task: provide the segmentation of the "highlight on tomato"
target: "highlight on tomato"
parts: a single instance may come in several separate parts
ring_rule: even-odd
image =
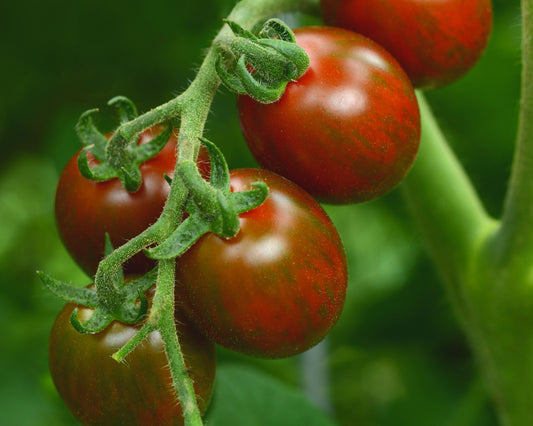
[[[240,230],[236,237],[227,240],[212,233],[205,234],[177,260],[176,279],[176,290],[180,295],[181,305],[192,322],[213,341],[229,349],[252,356],[266,358],[279,358],[298,354],[317,344],[327,335],[337,321],[344,303],[347,283],[347,265],[343,247],[336,229],[324,210],[309,194],[293,183],[270,171],[258,169],[237,169],[230,173],[231,192],[250,190],[253,182],[262,181],[268,185],[269,195],[260,206],[239,215]]]
[[[245,95],[238,96],[239,118],[244,137],[254,157],[262,167],[273,171],[298,184],[321,202],[336,204],[350,204],[369,200],[382,196],[398,185],[410,168],[417,153],[420,136],[420,115],[413,87],[407,76],[394,58],[378,44],[354,32],[334,27],[307,27],[294,30],[296,41],[310,56],[310,67],[301,78],[288,84],[285,92],[278,101],[270,104],[262,104]]]

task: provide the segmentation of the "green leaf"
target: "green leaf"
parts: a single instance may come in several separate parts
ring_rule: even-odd
[[[326,414],[312,404],[301,392],[288,386],[282,382],[267,375],[254,368],[242,365],[222,364],[217,367],[217,373],[213,406],[206,420],[207,424],[213,426],[239,425],[254,426],[294,426],[298,425],[313,426],[332,426],[336,424]]]

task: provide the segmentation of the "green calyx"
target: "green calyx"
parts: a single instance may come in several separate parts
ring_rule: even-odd
[[[258,101],[264,103],[271,103],[277,101],[283,94],[288,83],[301,77],[309,67],[309,58],[306,52],[296,44],[296,40],[293,32],[284,22],[278,19],[270,19],[263,26],[257,35],[243,28],[234,22],[226,21],[235,36],[228,47],[223,48],[216,64],[216,71],[222,82],[231,90],[239,94],[246,94]]]
[[[211,174],[209,183],[204,180],[199,173],[196,164],[191,161],[184,162],[178,168],[178,174],[189,191],[189,199],[185,208],[189,215],[175,230],[170,236],[159,245],[146,251],[147,256],[154,259],[170,259],[181,255],[188,249],[204,234],[211,232],[227,239],[234,237],[238,233],[240,225],[238,214],[251,210],[264,202],[268,195],[267,185],[263,182],[256,182],[252,184],[253,190],[231,193],[229,171],[225,160],[218,147],[206,139],[202,139],[202,142],[209,152],[211,163]]]
[[[146,144],[140,145],[135,144],[137,135],[133,138],[124,138],[120,127],[109,140],[98,130],[94,124],[92,117],[99,110],[93,109],[87,111],[81,115],[76,126],[77,133],[84,147],[78,157],[78,167],[83,177],[96,181],[107,181],[115,178],[119,178],[124,188],[129,192],[136,192],[142,184],[142,176],[139,168],[141,164],[159,153],[166,144],[171,134],[172,129],[170,126]],[[116,108],[119,114],[121,124],[127,123],[138,116],[136,108],[130,100],[121,95],[110,100],[108,104]],[[88,155],[89,151],[99,163],[96,167],[90,167]]]
[[[117,320],[124,323],[136,323],[140,321],[146,316],[148,309],[148,301],[144,293],[153,286],[157,278],[157,267],[138,279],[125,283],[123,274],[121,269],[111,278],[117,291],[116,298],[121,302],[116,304],[116,310],[110,310],[105,307],[106,303],[99,298],[95,288],[77,287],[59,281],[40,271],[36,272],[46,288],[57,296],[69,302],[94,309],[93,315],[83,324],[77,319],[78,308],[75,308],[71,316],[71,323],[76,330],[81,333],[97,333],[105,329],[112,321]],[[108,255],[113,249],[108,235],[106,235],[105,251]]]

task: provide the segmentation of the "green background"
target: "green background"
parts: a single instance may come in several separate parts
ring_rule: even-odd
[[[90,280],[77,269],[59,242],[53,218],[53,200],[58,174],[79,145],[73,129],[78,116],[87,109],[104,106],[115,94],[131,97],[142,113],[185,90],[214,34],[235,2],[227,0],[134,2],[122,0],[69,2],[62,0],[46,3],[20,0],[0,4],[0,51],[3,59],[0,74],[0,323],[2,328],[0,348],[0,423],[7,425],[71,425],[76,423],[57,395],[47,369],[47,337],[53,321],[62,304],[43,289],[34,272],[39,268],[64,281],[88,284]],[[326,410],[317,408],[302,386],[302,357],[273,361],[255,360],[220,350],[216,392],[209,416],[210,425],[297,425],[301,424],[382,425],[491,426],[497,422],[467,345],[405,207],[398,189],[379,200],[355,206],[326,207],[342,236],[349,261],[350,279],[346,309],[323,349],[328,353],[322,364],[329,371],[331,387],[311,386],[307,393],[322,395]],[[454,149],[492,214],[499,215],[511,164],[518,108],[520,67],[520,21],[518,0],[494,0],[495,18],[493,35],[487,52],[473,71],[456,83],[427,94]],[[231,168],[255,166],[240,133],[233,96],[223,88],[217,97],[205,133],[223,149]],[[300,17],[288,16],[289,23],[298,24]]]

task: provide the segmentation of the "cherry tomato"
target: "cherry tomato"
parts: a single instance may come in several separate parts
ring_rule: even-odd
[[[365,201],[381,196],[396,186],[409,170],[417,152],[420,136],[420,120],[418,104],[410,81],[393,57],[371,40],[347,30],[329,27],[308,27],[295,30],[297,43],[306,50],[310,58],[310,68],[301,78],[288,84],[285,92],[276,103],[262,104],[245,95],[238,97],[239,118],[244,137],[253,155],[261,166],[280,174],[299,185],[320,201],[328,203],[343,204]]]
[[[76,305],[70,303],[65,306],[56,319],[49,338],[49,364],[52,377],[58,392],[74,416],[84,425],[183,425],[182,411],[174,391],[162,340],[158,332],[154,331],[119,364],[110,356],[119,349],[141,328],[142,324],[130,325],[115,321],[102,332],[95,334],[80,334],[71,326],[70,317]],[[200,411],[205,412],[209,403],[213,386],[216,365],[214,344],[204,337],[186,321],[182,314],[176,312],[176,324],[185,361],[192,379]],[[79,306],[78,319],[84,323],[94,310]]]
[[[429,89],[445,85],[455,80],[471,69],[478,60],[486,47],[492,27],[492,8],[490,0],[377,0],[373,1],[359,0],[321,0],[322,14],[326,23],[358,32],[376,41],[388,50],[400,63],[412,80],[415,87]]]
[[[141,232],[158,219],[168,195],[170,187],[163,175],[173,176],[176,159],[175,155],[177,140],[174,134],[160,153],[140,166],[143,183],[138,192],[130,193],[125,190],[118,179],[102,182],[97,182],[86,179],[80,174],[77,164],[78,154],[74,155],[61,173],[56,192],[55,205],[55,216],[60,237],[72,257],[89,276],[93,276],[100,261],[104,256],[105,232],[109,233],[113,246],[118,247]],[[125,272],[129,274],[144,274],[156,264],[141,253],[136,255],[125,264]],[[146,143],[162,131],[163,127],[157,126],[143,132],[139,138],[139,144]],[[202,148],[198,159],[202,173],[209,174],[208,152]],[[97,164],[93,157],[91,167]]]
[[[267,182],[270,192],[265,202],[257,208],[239,215],[241,229],[236,237],[227,240],[209,232],[179,258],[177,264],[177,291],[182,299],[180,304],[199,329],[215,342],[232,350],[257,357],[274,358],[290,356],[306,350],[321,341],[337,321],[344,303],[347,281],[347,268],[345,254],[337,231],[325,212],[313,198],[295,184],[267,170],[255,169],[239,169],[231,172],[231,187],[233,192],[251,189],[250,184],[257,181]]]

